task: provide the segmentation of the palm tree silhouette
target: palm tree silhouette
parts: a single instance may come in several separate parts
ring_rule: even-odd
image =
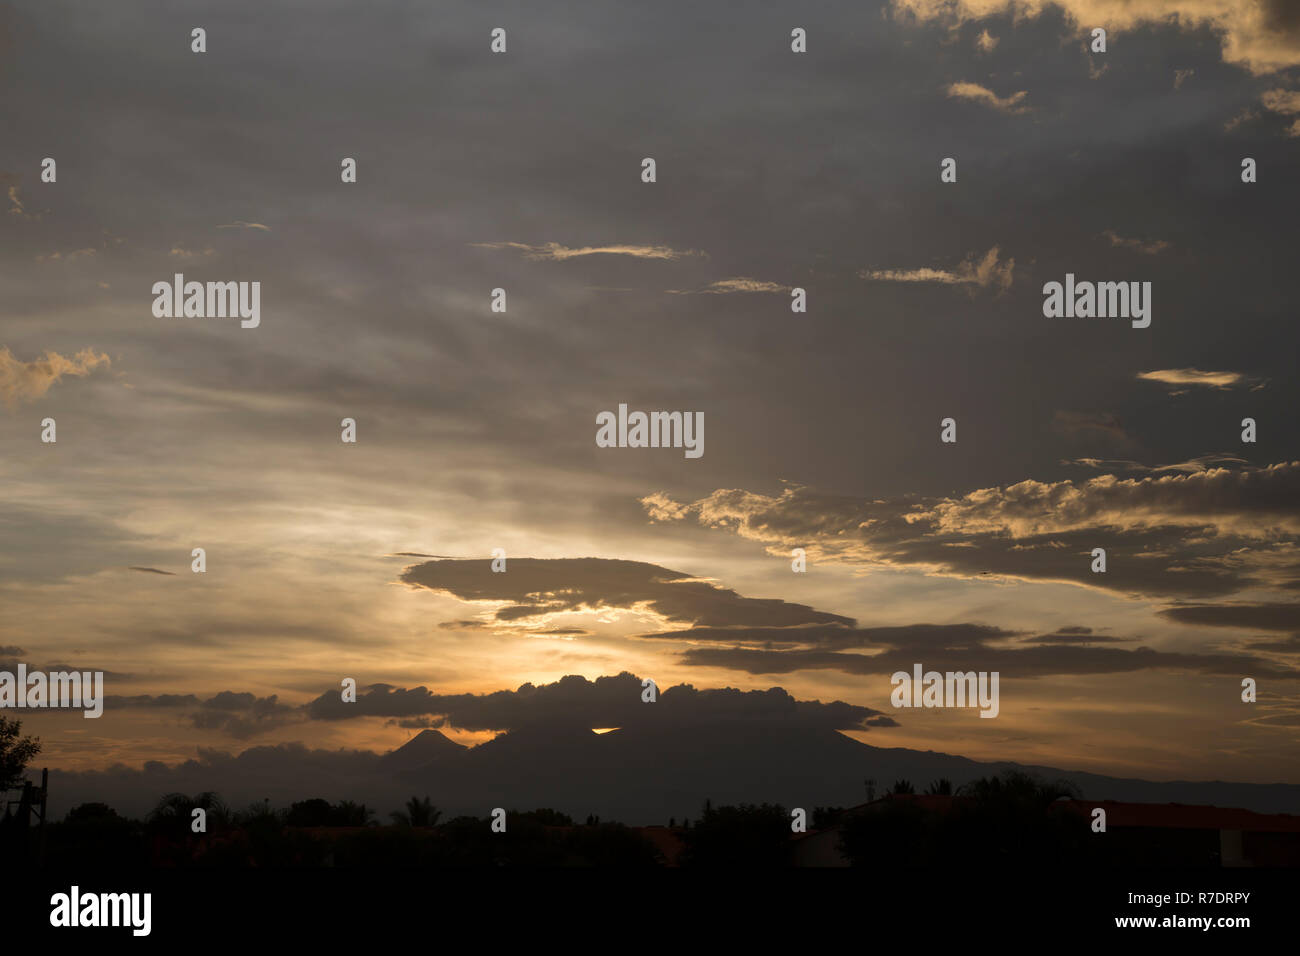
[[[405,805],[405,811],[395,811],[391,815],[395,823],[402,826],[417,827],[431,827],[437,824],[442,812],[432,805],[430,798],[427,796],[422,799],[416,796],[412,796]]]
[[[228,823],[230,815],[228,808],[215,792],[205,791],[192,796],[177,792],[169,793],[163,796],[147,816],[147,822],[158,829],[178,831],[182,833],[192,833],[193,810],[204,809],[207,825]]]

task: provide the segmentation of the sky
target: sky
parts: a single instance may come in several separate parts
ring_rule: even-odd
[[[1300,134],[1300,13],[1284,0],[1063,0],[704,5],[693,3],[143,3],[89,6],[56,1],[0,7],[0,665],[105,671],[105,715],[25,711],[49,766],[86,771],[280,743],[387,751],[430,726],[467,745],[551,714],[539,687],[578,675],[571,718],[601,729],[617,718],[590,682],[625,672],[670,686],[783,693],[715,697],[738,720],[768,700],[831,703],[835,728],[864,742],[1152,779],[1300,783],[1300,476],[1294,290]],[[913,667],[1000,672],[1000,713],[892,707],[890,674]],[[597,415],[619,408],[703,413],[703,451],[597,446]],[[1043,315],[1045,282],[1151,282],[1151,323]],[[260,282],[262,321],[154,315],[153,283],[186,280]],[[342,679],[356,679],[363,699],[339,710]],[[1093,27],[1106,28],[1106,52],[1091,51]]]

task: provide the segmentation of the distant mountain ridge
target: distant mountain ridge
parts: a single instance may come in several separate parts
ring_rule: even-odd
[[[589,812],[630,823],[660,823],[671,817],[696,817],[704,798],[715,804],[773,802],[787,806],[854,805],[866,801],[866,779],[874,779],[875,792],[882,795],[896,780],[907,779],[919,790],[941,777],[957,786],[1010,768],[1074,784],[1086,799],[1235,806],[1262,812],[1300,813],[1300,785],[1269,785],[1206,781],[1153,782],[1004,761],[982,762],[938,752],[869,746],[835,731],[735,723],[710,725],[620,729],[601,734],[564,729],[548,734],[542,727],[503,735],[475,748],[439,749],[428,763],[407,760],[404,752],[415,744],[422,753],[433,750],[423,735],[388,755],[405,765],[397,776],[410,787],[432,794],[440,805],[482,807],[486,794],[495,793],[514,807],[550,806],[583,817]]]
[[[485,816],[495,807],[522,810],[548,806],[582,820],[588,813],[634,825],[666,823],[670,819],[698,818],[702,804],[779,803],[787,807],[854,806],[867,800],[866,780],[872,779],[877,796],[904,778],[921,791],[934,780],[947,777],[956,786],[1012,768],[1075,784],[1084,799],[1215,805],[1273,813],[1300,813],[1300,785],[1198,781],[1156,782],[1008,762],[983,762],[944,753],[869,746],[833,730],[750,721],[691,723],[666,722],[619,729],[602,734],[567,723],[528,726],[473,747],[459,745],[436,730],[425,730],[391,752],[310,750],[299,744],[253,747],[236,756],[209,753],[170,768],[152,762],[139,771],[121,767],[96,772],[51,772],[51,812],[60,815],[80,802],[103,801],[132,816],[146,812],[164,793],[214,790],[236,809],[269,799],[274,807],[313,797],[366,802],[383,822],[412,795],[429,796],[446,818],[462,814]]]

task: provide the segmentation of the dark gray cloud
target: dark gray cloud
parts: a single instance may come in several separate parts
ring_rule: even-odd
[[[1294,634],[1289,637],[1274,640],[1250,642],[1246,645],[1247,649],[1253,652],[1300,654],[1300,634]]]
[[[763,691],[741,691],[733,688],[699,689],[687,684],[661,689],[654,705],[642,701],[642,679],[626,672],[590,681],[576,674],[546,685],[525,684],[515,690],[481,694],[439,695],[422,688],[397,688],[387,685],[373,685],[353,703],[344,703],[337,692],[327,692],[311,702],[307,709],[314,719],[339,720],[362,717],[437,718],[402,726],[448,726],[470,731],[509,730],[540,725],[592,727],[631,727],[646,724],[739,722],[840,730],[895,726],[893,719],[875,709],[841,702],[799,701],[779,686]]]
[[[1116,636],[1095,634],[1090,628],[1074,626],[1059,629],[1053,633],[1039,635],[1023,638],[1022,642],[1028,644],[1056,644],[1067,645],[1119,643],[1126,643],[1132,640]]]
[[[739,627],[725,628],[701,627],[642,635],[651,639],[687,640],[702,643],[752,644],[759,646],[814,646],[825,649],[837,649],[906,646],[917,648],[966,648],[982,646],[990,640],[1014,636],[1018,633],[987,625],[962,623],[941,625],[921,624],[899,626],[859,627],[836,625],[805,627]]]
[[[1212,674],[1257,674],[1291,678],[1300,678],[1300,669],[1275,664],[1250,653],[1186,653],[1145,647],[1123,648],[1101,646],[1137,642],[1116,636],[1093,634],[1089,628],[1074,625],[1049,634],[1024,636],[1016,632],[981,624],[915,625],[879,627],[848,626],[696,628],[643,636],[689,641],[696,645],[681,652],[680,660],[688,665],[737,669],[754,674],[783,674],[808,670],[833,670],[848,674],[872,675],[910,669],[914,663],[945,670],[997,671],[1009,677],[1124,673],[1151,669],[1178,670]],[[1268,649],[1253,644],[1251,650]]]
[[[1077,646],[1071,642],[1052,642],[1049,646],[950,648],[888,648],[883,654],[867,655],[817,650],[773,650],[703,647],[684,650],[681,660],[688,665],[742,670],[752,674],[785,674],[805,670],[832,670],[855,675],[876,675],[901,670],[910,672],[915,663],[922,663],[927,669],[965,671],[997,671],[1004,677],[1030,678],[1054,675],[1113,674],[1150,670],[1186,671],[1207,674],[1234,676],[1247,675],[1300,679],[1300,668],[1277,665],[1252,654],[1202,654],[1160,651],[1143,646],[1131,650],[1107,647]]]
[[[1262,630],[1300,631],[1300,603],[1266,603],[1260,604],[1228,603],[1224,604],[1181,604],[1159,610],[1161,615],[1179,623],[1239,629]]]
[[[194,729],[216,731],[237,739],[246,739],[306,718],[301,707],[280,703],[277,695],[262,697],[246,692],[222,691],[205,699],[191,694],[132,695],[110,695],[105,698],[105,709],[131,708],[185,711],[182,716]]]
[[[450,727],[470,731],[506,731],[541,725],[590,728],[685,722],[771,722],[782,726],[842,729],[895,726],[891,717],[868,707],[797,699],[778,686],[764,691],[741,691],[731,688],[699,689],[686,684],[660,690],[653,710],[642,699],[642,679],[625,672],[590,680],[573,674],[549,685],[525,684],[516,689],[482,694],[437,694],[424,687],[404,688],[379,683],[364,688],[355,702],[345,703],[338,691],[327,691],[303,706],[282,704],[276,695],[262,697],[246,692],[223,691],[205,699],[191,694],[107,696],[104,707],[177,711],[195,729],[216,731],[240,740],[286,725],[307,720],[342,720],[382,717],[403,728]]]
[[[550,613],[607,608],[631,608],[643,605],[671,620],[707,625],[852,623],[849,618],[777,599],[748,598],[715,584],[692,579],[691,575],[642,562],[593,558],[573,559],[511,558],[504,573],[493,573],[490,560],[454,560],[429,562],[406,569],[400,579],[408,584],[452,595],[464,601],[510,602],[493,615],[498,622],[518,621]]]
[[[639,641],[691,643],[679,658],[688,665],[733,668],[751,673],[776,674],[825,669],[854,674],[874,674],[908,667],[917,660],[948,668],[1002,671],[1010,676],[1116,673],[1153,669],[1185,670],[1218,674],[1250,673],[1297,678],[1299,672],[1244,653],[1209,654],[1103,646],[1134,642],[1120,636],[1094,634],[1091,628],[1074,624],[1052,633],[1034,635],[981,623],[858,626],[855,619],[773,599],[749,599],[715,585],[689,580],[685,574],[645,563],[588,559],[512,559],[507,573],[492,573],[489,561],[434,562],[408,569],[402,579],[470,600],[514,602],[496,612],[495,619],[503,624],[545,613],[586,608],[649,606],[671,620],[687,622],[690,626],[638,635]],[[367,695],[366,707],[343,704],[333,692],[312,702],[313,716],[340,717],[361,713],[392,717],[434,714],[443,698],[423,688],[402,689],[379,685]],[[997,557],[984,552],[980,561],[997,565]],[[1034,556],[1026,560],[1025,567],[1046,559]],[[912,501],[917,510],[932,507]],[[480,700],[467,694],[465,702]]]

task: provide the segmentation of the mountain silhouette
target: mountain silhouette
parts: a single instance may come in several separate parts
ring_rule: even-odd
[[[716,804],[772,802],[788,807],[847,806],[866,802],[865,779],[874,778],[877,796],[896,779],[909,779],[921,785],[943,777],[958,785],[1011,768],[1075,784],[1085,798],[1245,807],[1262,812],[1300,812],[1300,786],[1199,782],[1152,782],[1005,762],[981,762],[938,752],[868,746],[833,730],[737,722],[711,725],[640,726],[597,734],[586,728],[538,726],[510,732],[464,752],[453,768],[444,759],[402,769],[397,778],[412,792],[433,792],[439,805],[481,814],[493,806],[550,806],[577,816],[591,812],[630,823],[651,823],[697,815],[706,797]]]
[[[448,819],[463,814],[485,817],[495,806],[519,810],[548,806],[582,820],[588,813],[634,825],[666,823],[669,818],[698,818],[702,804],[777,803],[787,807],[854,806],[867,801],[866,780],[873,779],[877,797],[897,779],[910,779],[918,788],[944,777],[956,786],[1012,768],[1076,785],[1083,799],[1215,805],[1275,813],[1300,813],[1300,785],[1201,781],[1153,782],[1006,762],[983,762],[944,753],[867,745],[833,730],[772,721],[682,721],[656,719],[600,734],[571,721],[531,724],[467,749],[434,730],[426,730],[390,753],[311,750],[299,744],[253,747],[236,756],[209,752],[170,768],[153,762],[140,771],[119,766],[105,771],[51,772],[51,811],[57,815],[82,802],[102,801],[127,814],[144,813],[162,793],[215,791],[235,807],[270,799],[275,806],[314,797],[354,800],[385,811],[401,807],[412,794],[428,795]]]
[[[425,729],[401,747],[385,754],[380,759],[380,763],[385,771],[396,772],[438,764],[455,759],[466,752],[468,748],[454,742],[436,730]]]

